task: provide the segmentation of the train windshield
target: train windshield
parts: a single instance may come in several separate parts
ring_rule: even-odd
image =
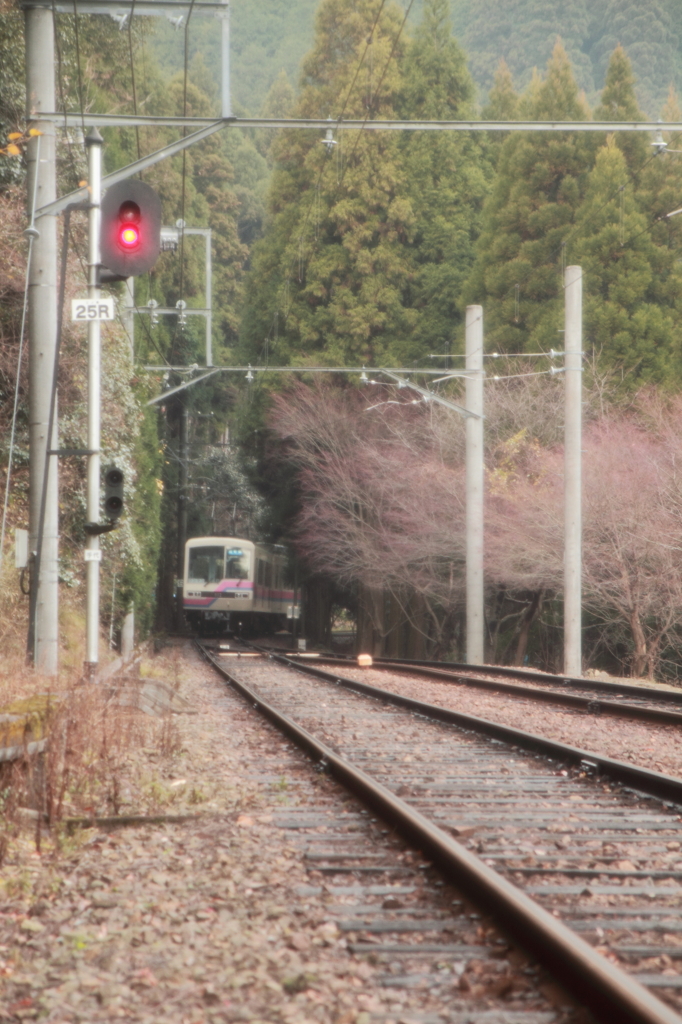
[[[240,548],[236,547],[234,548],[228,548],[226,554],[226,565],[225,578],[245,580],[249,578],[249,574],[250,562],[249,553]]]
[[[223,546],[190,547],[189,555],[188,576],[188,584],[216,583],[224,578],[223,572],[225,551]]]

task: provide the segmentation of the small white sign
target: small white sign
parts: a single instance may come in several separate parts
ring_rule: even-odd
[[[93,561],[100,562],[102,553],[100,549],[85,549],[84,554],[84,558],[86,562]]]
[[[72,322],[112,321],[115,317],[114,302],[113,297],[110,296],[97,299],[72,299],[72,313],[71,318]]]

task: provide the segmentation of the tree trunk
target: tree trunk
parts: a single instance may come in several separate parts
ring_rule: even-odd
[[[647,663],[647,650],[646,639],[641,624],[637,604],[630,613],[630,623],[634,644],[634,650],[632,666],[634,677],[643,677],[645,672]]]
[[[521,621],[520,630],[514,662],[514,666],[522,666],[525,657],[530,628],[540,611],[542,604],[543,591],[539,590],[534,593]]]

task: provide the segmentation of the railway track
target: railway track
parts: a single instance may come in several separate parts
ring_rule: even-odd
[[[682,892],[682,781],[371,687],[309,665],[293,665],[290,659],[231,658],[237,651],[207,651],[203,651],[243,695],[283,729],[316,760],[406,834],[463,889],[588,1004],[602,1022],[680,1024],[682,1004],[682,914],[680,899]],[[357,910],[356,935],[371,933],[372,917]],[[522,746],[543,756],[524,753]]]
[[[476,667],[445,663],[422,662],[404,659],[379,658],[372,661],[375,670],[426,678],[447,684],[470,687],[586,712],[682,726],[682,691],[643,687],[625,683],[615,684],[583,679],[573,679],[500,666]],[[342,668],[354,663],[345,658],[335,658],[321,655],[315,663]],[[294,660],[302,656],[292,654]]]

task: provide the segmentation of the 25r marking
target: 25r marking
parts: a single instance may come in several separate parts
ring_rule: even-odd
[[[90,300],[76,299],[72,300],[72,313],[71,318],[72,322],[110,321],[114,319],[114,301],[112,297],[107,297],[96,300]]]

